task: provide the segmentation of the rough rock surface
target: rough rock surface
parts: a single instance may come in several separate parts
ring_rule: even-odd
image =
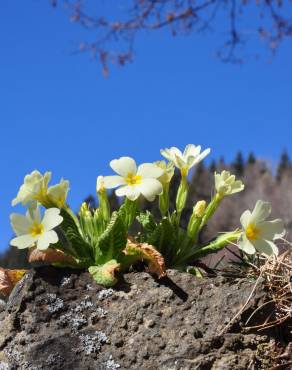
[[[253,369],[255,353],[259,345],[267,343],[270,339],[267,335],[243,334],[242,326],[252,311],[262,303],[265,298],[265,292],[259,283],[251,301],[223,335],[217,335],[240,310],[247,300],[254,285],[254,281],[245,279],[228,280],[222,277],[199,279],[187,274],[174,271],[168,271],[169,278],[160,281],[145,273],[128,273],[115,289],[105,289],[95,283],[87,272],[80,272],[49,267],[41,267],[28,272],[24,278],[15,288],[6,305],[6,310],[0,310],[0,370],[9,369],[28,369],[32,370],[51,369],[110,369],[161,370],[214,369]]]

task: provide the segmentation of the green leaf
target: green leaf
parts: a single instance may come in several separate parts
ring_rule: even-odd
[[[190,273],[195,276],[199,278],[203,278],[203,275],[201,271],[198,267],[193,266],[189,268],[188,271]]]
[[[163,218],[156,228],[153,233],[149,235],[147,242],[150,244],[155,246],[158,250],[165,258],[169,262],[171,261],[176,253],[176,249],[178,246],[177,241],[178,231],[178,227],[173,225],[167,218]]]
[[[107,262],[113,259],[118,259],[120,254],[121,254],[127,243],[127,232],[123,221],[121,216],[118,212],[114,212],[108,225],[106,229],[99,238],[95,247],[95,260],[96,264],[102,264]]]
[[[63,221],[60,227],[64,234],[66,240],[61,244],[68,244],[67,246],[65,245],[62,249],[68,248],[70,252],[80,259],[84,258],[89,259],[87,258],[93,259],[92,252],[92,247],[83,239],[78,219],[72,212],[72,211],[68,209],[62,208],[60,213],[63,218]]]
[[[115,285],[117,281],[117,279],[115,275],[118,270],[119,270],[120,266],[120,265],[117,261],[113,259],[102,265],[94,266],[89,267],[88,270],[89,272],[97,283],[106,287],[110,287]]]
[[[140,223],[143,228],[143,229],[146,234],[150,234],[154,232],[157,226],[157,225],[153,216],[149,211],[144,212],[141,212],[137,217],[138,222]]]
[[[138,205],[137,206],[138,200],[132,201],[127,198],[126,198],[124,202],[120,208],[118,212],[119,216],[120,215],[123,222],[125,226],[126,230],[128,230],[134,221],[136,217],[137,213],[137,209]]]
[[[196,258],[197,259],[212,253],[215,253],[227,246],[227,245],[236,241],[237,241],[240,236],[241,232],[237,230],[230,232],[228,232],[219,236],[218,237],[207,244],[197,248],[193,251],[192,256]]]

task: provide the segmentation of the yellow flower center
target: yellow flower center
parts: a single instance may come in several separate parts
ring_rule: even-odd
[[[137,185],[141,184],[142,180],[142,177],[138,175],[135,175],[131,173],[128,173],[127,177],[125,179],[126,183],[131,186]]]
[[[44,229],[43,225],[36,222],[35,221],[31,227],[30,226],[29,233],[32,234],[30,235],[34,237],[42,235],[44,233]]]
[[[253,223],[249,224],[245,231],[246,235],[249,240],[257,240],[259,237],[260,231],[261,230],[254,225],[255,224],[251,224]]]

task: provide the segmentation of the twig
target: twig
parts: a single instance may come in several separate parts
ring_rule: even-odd
[[[248,298],[243,306],[238,312],[229,322],[219,333],[219,336],[223,335],[223,334],[227,328],[228,329],[232,323],[236,320],[236,318],[240,316],[240,315],[244,310],[247,306],[250,301],[250,300],[252,297],[259,282],[261,277],[262,277],[262,270],[261,272],[255,283],[251,292]]]

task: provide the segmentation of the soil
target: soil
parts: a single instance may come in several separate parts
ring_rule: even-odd
[[[114,289],[106,289],[96,284],[87,272],[49,267],[40,267],[29,271],[13,291],[6,304],[0,304],[0,370],[16,369],[45,370],[63,369],[74,370],[98,369],[173,370],[206,369],[218,370],[239,369],[267,369],[272,367],[277,356],[283,356],[276,362],[280,369],[288,369],[289,355],[280,344],[288,341],[287,334],[283,328],[266,332],[247,331],[244,324],[253,311],[268,300],[262,281],[258,283],[252,297],[241,313],[237,315],[245,304],[254,288],[255,280],[219,276],[212,278],[196,278],[189,274],[168,269],[168,277],[157,281],[146,272],[133,272],[126,274]],[[249,326],[261,323],[273,307],[265,305],[265,311],[259,310]],[[224,333],[219,333],[228,325]]]

